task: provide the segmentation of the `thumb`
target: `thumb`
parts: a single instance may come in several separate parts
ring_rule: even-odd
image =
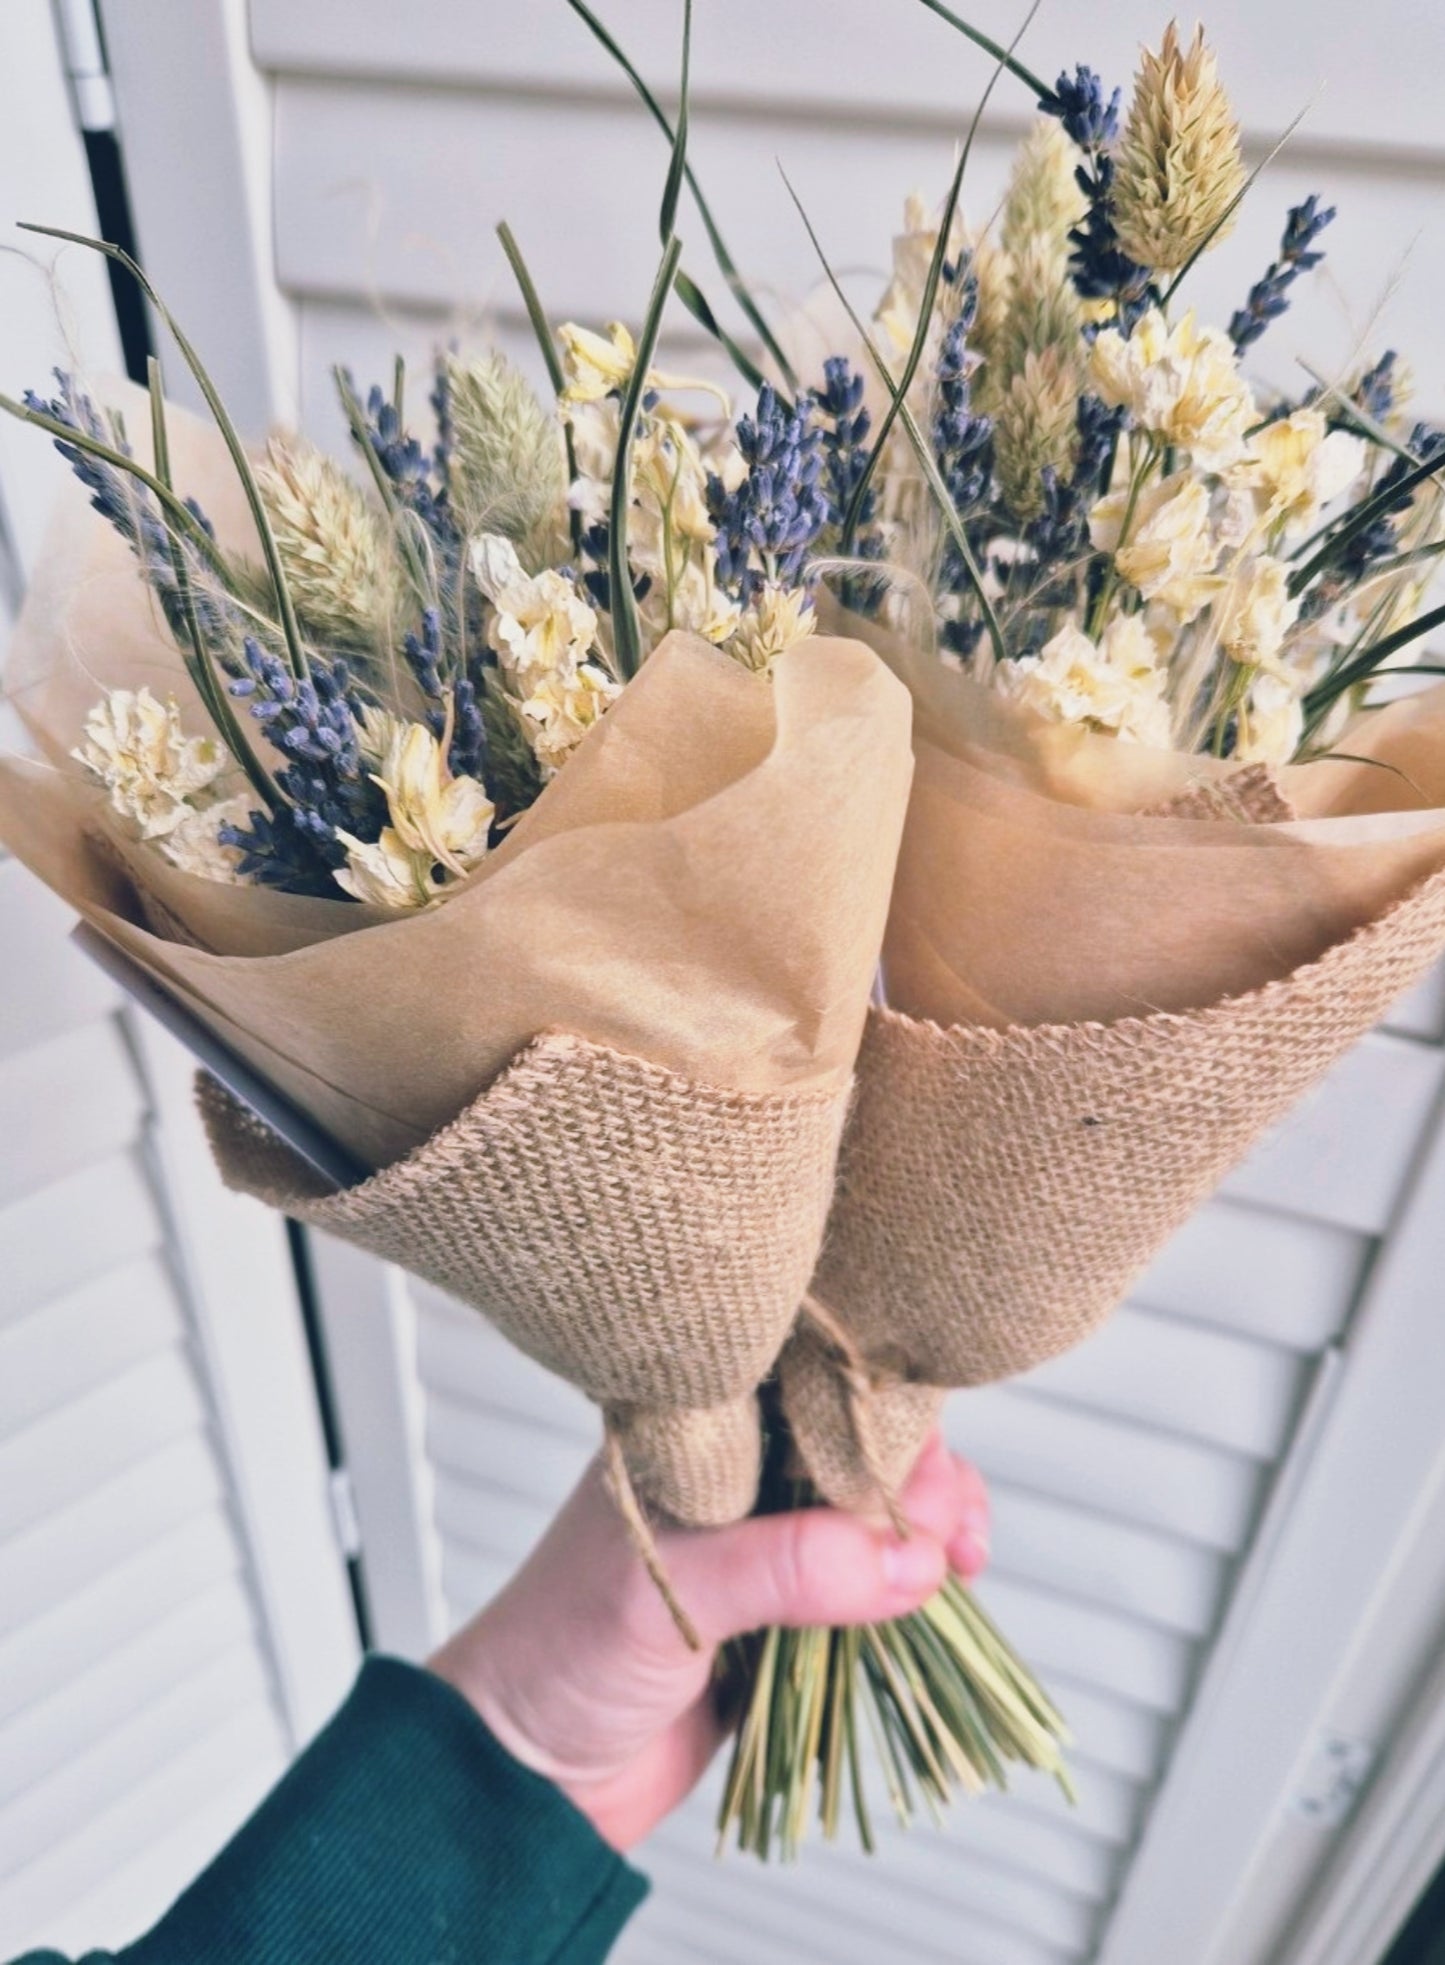
[[[667,1551],[674,1584],[706,1642],[715,1643],[770,1625],[793,1627],[846,1625],[890,1620],[915,1610],[942,1585],[948,1566],[943,1545],[932,1535],[916,1530],[906,1542],[853,1516],[823,1507],[758,1517],[701,1536],[681,1537]]]

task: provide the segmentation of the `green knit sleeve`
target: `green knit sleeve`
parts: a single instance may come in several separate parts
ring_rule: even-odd
[[[599,1965],[648,1888],[556,1788],[507,1755],[453,1688],[423,1670],[387,1658],[368,1659],[347,1702],[228,1845],[151,1932],[113,1957],[115,1965],[293,1965],[333,1959],[361,1965]],[[55,1954],[35,1954],[15,1965],[65,1965]],[[96,1953],[80,1965],[112,1965],[111,1955]]]

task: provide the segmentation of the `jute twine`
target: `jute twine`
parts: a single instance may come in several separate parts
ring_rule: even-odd
[[[936,1418],[940,1388],[975,1385],[1024,1372],[1085,1339],[1226,1172],[1434,961],[1445,945],[1445,872],[1312,963],[1247,994],[1192,1013],[1040,1028],[939,1027],[884,1008],[870,1011],[829,1232],[811,1290],[851,1341],[846,1372],[804,1323],[780,1360],[783,1406],[810,1475],[835,1504],[865,1507],[885,1477],[901,1480]],[[858,1383],[868,1383],[870,1443],[860,1446],[856,1416]]]

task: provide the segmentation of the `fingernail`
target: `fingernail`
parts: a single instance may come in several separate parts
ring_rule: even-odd
[[[957,1565],[962,1572],[971,1577],[986,1568],[991,1552],[991,1546],[987,1530],[970,1526],[965,1528],[955,1542],[953,1552]]]
[[[882,1567],[884,1578],[890,1587],[904,1593],[912,1594],[936,1586],[942,1579],[943,1565],[942,1552],[938,1544],[930,1537],[915,1533],[907,1542],[893,1541],[885,1543],[882,1550]]]

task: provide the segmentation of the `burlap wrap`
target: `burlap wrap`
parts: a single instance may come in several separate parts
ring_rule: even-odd
[[[198,1095],[218,1164],[227,1184],[403,1267],[479,1309],[525,1352],[579,1387],[603,1408],[640,1498],[677,1521],[701,1526],[739,1519],[754,1505],[761,1457],[756,1388],[772,1367],[808,1282],[828,1212],[847,1091],[744,1094],[697,1085],[666,1069],[568,1035],[551,1033],[529,1044],[482,1096],[414,1153],[343,1193],[330,1193],[278,1137],[209,1078],[199,1080]]]
[[[1198,1011],[1100,1023],[1022,1028],[941,1027],[884,1009],[872,1011],[859,1059],[855,1102],[841,1156],[837,1199],[813,1288],[866,1360],[872,1383],[867,1415],[874,1467],[895,1483],[904,1477],[936,1417],[942,1387],[969,1386],[1018,1374],[1081,1341],[1112,1309],[1170,1236],[1265,1130],[1424,973],[1445,945],[1445,872],[1315,961],[1248,993]],[[849,1413],[837,1349],[804,1323],[780,1360],[784,1408],[812,1478],[839,1505],[864,1506],[877,1491]]]

